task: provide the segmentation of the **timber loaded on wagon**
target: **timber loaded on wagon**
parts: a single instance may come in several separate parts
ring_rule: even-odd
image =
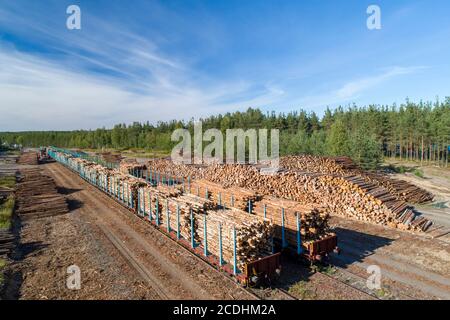
[[[177,176],[154,170],[148,166],[137,163],[124,162],[120,168],[106,165],[78,153],[52,147],[46,150],[50,157],[76,172],[85,180],[94,185],[135,214],[150,223],[163,233],[210,264],[234,276],[236,280],[245,285],[253,285],[265,282],[277,277],[281,270],[281,252],[290,251],[311,261],[320,260],[331,252],[337,250],[337,238],[328,225],[329,214],[322,208],[299,204],[298,202],[259,195],[251,190],[235,187],[225,188],[219,184],[200,179],[186,179],[182,176]]]

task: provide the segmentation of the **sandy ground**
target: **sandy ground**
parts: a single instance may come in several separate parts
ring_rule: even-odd
[[[390,161],[387,163],[399,166],[411,167],[422,170],[424,174],[424,178],[418,177],[412,173],[396,174],[392,175],[394,178],[407,181],[420,187],[434,194],[435,197],[432,203],[421,205],[415,205],[416,208],[426,216],[437,223],[445,226],[450,227],[450,168],[445,168],[434,166],[422,166],[418,163],[410,162],[400,162]]]

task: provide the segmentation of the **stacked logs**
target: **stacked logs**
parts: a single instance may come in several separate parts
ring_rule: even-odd
[[[320,239],[324,236],[329,234],[330,229],[328,224],[329,216],[325,209],[308,205],[302,205],[295,201],[282,199],[269,196],[265,196],[262,200],[256,203],[254,208],[253,213],[261,217],[265,217],[271,221],[275,227],[275,237],[282,239],[282,227],[284,224],[286,241],[292,245],[296,245],[297,241],[297,213],[299,218],[300,232],[302,241],[311,241]]]
[[[13,233],[8,229],[0,229],[0,256],[6,254],[8,254],[13,250],[14,246],[14,238],[15,240]]]
[[[114,154],[110,152],[104,152],[100,153],[100,156],[104,162],[109,163],[120,163],[123,158],[120,154]]]
[[[20,171],[21,177],[17,186],[16,195],[17,200],[15,212],[24,220],[31,218],[39,218],[64,214],[69,211],[67,203],[64,197],[58,193],[54,180],[50,177],[43,174],[40,169],[25,169]]]
[[[148,216],[151,211],[151,219],[158,222],[165,230],[169,225],[172,230],[177,229],[176,220],[177,209],[180,213],[180,231],[182,237],[190,241],[191,239],[191,222],[190,217],[191,211],[196,216],[205,214],[207,210],[216,209],[214,203],[209,200],[191,195],[182,195],[181,189],[161,185],[157,187],[147,186],[139,189],[140,214]],[[197,230],[197,221],[194,221],[194,238],[196,242],[200,240]]]
[[[288,170],[282,170],[274,175],[261,175],[255,167],[244,165],[223,165],[219,167],[211,166],[207,171],[207,179],[228,187],[234,185],[253,190],[262,195],[272,195],[279,198],[294,200],[306,204],[325,205],[328,212],[375,223],[403,229],[420,230],[424,231],[431,225],[427,221],[419,226],[411,223],[416,219],[417,215],[408,204],[396,198],[385,188],[372,183],[366,183],[364,179],[359,176],[350,176],[346,177],[335,175]],[[412,220],[399,220],[399,217],[407,210],[413,212]]]
[[[332,158],[312,156],[302,155],[304,156],[290,156],[281,158],[280,163],[281,167],[292,170],[296,170],[329,174],[338,174],[342,176],[349,176],[358,175],[362,177],[369,183],[374,183],[387,189],[399,200],[405,201],[411,203],[424,203],[433,200],[434,196],[429,192],[423,189],[405,181],[392,178],[383,173],[366,172],[359,169],[349,157],[336,157]]]
[[[161,159],[153,159],[148,161],[146,165],[150,170],[167,174],[174,176],[182,177],[186,178],[191,177],[192,179],[196,178],[200,179],[202,175],[203,170],[207,167],[202,165],[197,165],[191,164],[193,165],[176,164],[169,160]]]
[[[321,157],[309,155],[299,155],[297,156],[288,156],[280,158],[280,166],[287,169],[291,169],[304,171],[324,173],[328,173],[345,174],[349,170],[356,169],[357,167],[352,160],[348,157]]]
[[[191,183],[189,192],[200,197],[211,199],[217,205],[236,209],[244,211],[249,211],[249,206],[262,198],[257,193],[251,190],[234,186],[235,187],[225,188],[222,185],[202,179],[195,180]]]
[[[417,204],[428,202],[433,200],[434,196],[433,194],[425,190],[410,183],[405,181],[392,178],[384,174],[378,173],[368,173],[363,176],[366,181],[375,183],[388,189],[397,199],[405,201],[411,203],[419,203]]]
[[[121,173],[128,174],[132,174],[135,170],[139,170],[141,171],[146,169],[146,168],[145,164],[141,164],[136,161],[137,160],[132,161],[129,159],[125,159],[128,161],[121,161],[119,166],[119,170]]]
[[[206,232],[208,241],[207,246],[208,252],[218,256],[220,248],[219,241],[219,226],[221,230],[223,259],[227,262],[233,262],[233,228],[236,233],[236,258],[238,267],[242,268],[243,264],[256,260],[271,253],[271,238],[273,234],[273,226],[268,220],[239,210],[233,209],[224,209],[222,210],[208,211],[206,215],[195,215],[195,220],[197,220],[197,232],[199,240],[204,246],[204,218],[207,222],[207,227]]]
[[[21,154],[17,161],[18,164],[25,165],[37,165],[38,163],[38,153],[36,152],[30,151],[32,152],[25,152]]]
[[[138,190],[142,187],[147,186],[147,183],[143,180],[121,172],[112,168],[108,177],[108,186],[105,190],[113,190],[114,193],[118,194],[120,198],[124,201],[129,204],[130,207],[137,208],[137,204]]]

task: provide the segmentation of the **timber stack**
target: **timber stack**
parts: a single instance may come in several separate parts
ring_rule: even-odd
[[[10,230],[8,229],[0,229],[0,256],[3,255],[8,254],[13,250],[14,246],[14,236]]]
[[[321,157],[309,155],[299,155],[297,156],[288,156],[280,158],[280,166],[287,169],[298,170],[303,171],[323,173],[340,174],[346,174],[350,170],[358,169],[356,165],[349,157]]]
[[[177,164],[169,160],[163,159],[152,159],[146,163],[147,168],[153,171],[164,173],[172,176],[183,177],[187,179],[189,177],[193,179],[198,178],[196,179],[201,179],[203,170],[204,170],[208,167],[204,165],[188,164]]]
[[[33,151],[28,151],[30,152],[25,152],[21,154],[17,161],[18,164],[25,165],[38,165],[38,153]]]
[[[433,200],[434,196],[433,194],[415,185],[405,181],[388,177],[387,175],[379,173],[370,173],[363,175],[366,181],[373,182],[388,189],[397,199],[405,201],[411,203],[419,204],[429,202]]]
[[[135,159],[126,159],[122,161],[121,160],[119,167],[119,171],[124,174],[133,174],[135,170],[142,170],[146,169],[146,168],[145,164],[138,163]]]
[[[297,236],[298,226],[300,226],[300,234],[303,242],[319,240],[330,234],[330,228],[328,224],[329,216],[325,209],[317,206],[303,205],[295,201],[282,199],[269,196],[265,196],[262,200],[256,203],[252,212],[257,215],[269,219],[275,227],[275,237],[281,239],[282,226],[284,225],[286,241],[294,247],[297,243]]]
[[[411,223],[419,216],[406,202],[399,200],[385,188],[374,183],[368,183],[360,176],[345,176],[289,170],[281,170],[275,175],[261,175],[256,167],[245,165],[226,165],[213,165],[205,171],[205,179],[221,184],[225,187],[237,186],[253,190],[259,194],[278,197],[283,199],[294,200],[304,204],[319,206],[325,205],[328,212],[374,223],[409,230],[419,230],[426,231],[431,225],[431,221],[424,219],[420,225]],[[406,213],[410,217],[406,220],[401,217]]]
[[[219,231],[222,236],[222,240],[223,260],[231,262],[233,258],[233,244],[234,236],[233,231],[236,235],[236,249],[237,263],[240,269],[246,263],[256,260],[267,255],[271,254],[271,238],[273,235],[273,226],[270,221],[254,215],[250,215],[246,212],[234,209],[221,209],[219,210],[209,211],[204,215],[194,215],[197,222],[197,230],[199,242],[203,243],[205,231],[204,226],[204,219],[207,219],[207,228],[206,232],[208,241],[207,246],[208,252],[218,256],[220,248],[219,239]]]
[[[42,174],[41,170],[36,168],[37,169],[24,169],[20,171],[20,178],[17,186],[16,193],[17,198],[15,211],[22,220],[33,218],[39,218],[64,214],[70,212],[65,197],[58,193],[54,180],[49,176]]]
[[[198,179],[200,180],[195,180],[191,183],[189,192],[203,198],[210,199],[219,206],[233,208],[244,211],[248,211],[250,206],[261,198],[257,193],[251,190],[236,186],[225,188],[221,185],[204,179]]]
[[[107,163],[119,164],[121,162],[123,158],[120,154],[116,154],[109,152],[103,152],[99,154],[102,160]]]

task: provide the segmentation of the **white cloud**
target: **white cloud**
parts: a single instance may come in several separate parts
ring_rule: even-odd
[[[313,109],[315,108],[320,109],[326,106],[336,106],[341,104],[352,103],[356,101],[366,93],[384,84],[388,81],[396,77],[414,73],[428,67],[420,66],[414,66],[404,67],[396,66],[387,69],[381,73],[373,76],[365,77],[349,81],[336,89],[331,89],[325,92],[312,95],[306,95],[302,98],[296,101],[296,105],[305,106]]]
[[[345,100],[355,98],[362,92],[380,84],[394,77],[401,75],[410,74],[424,68],[415,66],[411,67],[397,67],[390,68],[390,69],[381,74],[369,77],[362,78],[354,81],[349,82],[344,85],[336,91],[336,97]]]
[[[138,93],[127,90],[119,83],[106,78],[75,71],[62,65],[49,62],[39,58],[14,51],[1,50],[0,56],[0,131],[35,130],[68,130],[84,128],[110,127],[118,123],[137,121],[148,121],[155,122],[159,120],[184,119],[243,108],[274,100],[280,93],[270,88],[256,95],[242,96],[250,88],[246,82],[232,83],[223,83],[220,87],[186,85],[179,87],[162,76],[159,80],[148,85],[147,89]],[[219,102],[234,95],[239,96],[240,100],[235,103]]]

